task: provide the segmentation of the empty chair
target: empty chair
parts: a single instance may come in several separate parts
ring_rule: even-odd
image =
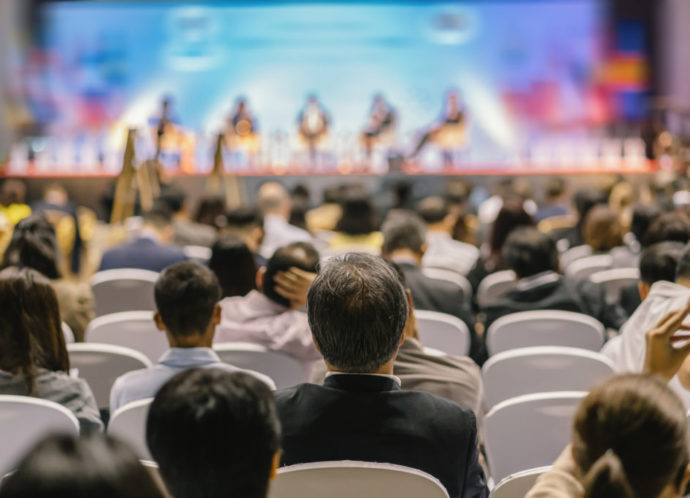
[[[212,251],[210,248],[203,246],[188,245],[183,247],[183,251],[186,257],[191,260],[204,264],[208,264],[211,257]]]
[[[487,350],[490,355],[517,348],[539,346],[559,346],[581,348],[599,352],[604,342],[604,326],[594,318],[583,314],[565,311],[549,310],[538,310],[515,313],[504,316],[493,322],[486,333]]]
[[[225,342],[214,344],[213,348],[223,362],[227,363],[240,368],[252,370],[265,374],[273,380],[277,389],[287,388],[305,382],[307,377],[304,368],[300,362],[292,357],[280,352],[272,351],[260,345],[241,342]]]
[[[565,274],[566,276],[578,279],[588,279],[592,274],[613,268],[613,257],[607,254],[584,257],[572,262],[565,269]]]
[[[152,460],[146,441],[146,422],[150,406],[154,398],[148,398],[129,403],[116,410],[111,416],[107,430],[108,434],[118,437],[130,445],[140,459],[147,460]]]
[[[72,434],[76,436],[79,434],[79,422],[70,410],[54,402],[26,396],[0,395],[0,477],[12,471],[26,452],[45,436],[54,432],[62,432]]]
[[[580,245],[568,249],[561,255],[560,260],[560,264],[561,270],[565,270],[570,264],[577,260],[591,256],[593,251],[591,247],[587,245]]]
[[[551,470],[552,466],[544,466],[515,473],[505,478],[494,487],[490,494],[490,498],[523,498],[533,486],[539,476]]]
[[[76,369],[80,378],[85,379],[89,385],[97,402],[99,409],[107,409],[109,405],[109,398],[111,389],[115,381],[119,376],[130,371],[151,367],[153,363],[144,354],[130,348],[108,344],[85,343],[69,344],[67,348],[69,355],[71,367]]]
[[[93,320],[87,328],[85,336],[87,342],[117,345],[131,348],[144,354],[152,361],[156,362],[164,352],[170,348],[165,333],[156,328],[151,311],[131,311],[111,314],[99,317]]]
[[[293,465],[281,468],[276,478],[271,484],[268,498],[301,498],[308,497],[353,498],[369,497],[386,498],[447,498],[448,494],[442,484],[434,477],[419,470],[403,466],[385,463],[350,461],[332,461]]]
[[[480,308],[487,306],[497,299],[516,287],[517,283],[517,278],[515,274],[512,270],[504,270],[487,275],[480,283],[477,292],[477,302]]]
[[[571,440],[572,420],[578,405],[587,392],[555,392],[525,395],[510,399],[498,404],[489,411],[484,420],[484,439],[489,468],[494,481],[499,482],[504,478],[519,471],[552,464]]]
[[[470,346],[470,333],[466,324],[461,320],[454,316],[439,312],[424,310],[415,310],[415,315],[418,324],[420,340],[425,347],[439,350],[451,355],[464,356],[468,354]]]
[[[591,281],[600,284],[604,287],[607,301],[612,302],[618,302],[620,298],[621,290],[639,282],[640,276],[639,268],[615,268],[594,273],[589,277]]]
[[[95,303],[95,312],[97,316],[126,311],[147,310],[155,310],[154,293],[154,286],[158,277],[158,273],[146,270],[136,269],[114,269],[98,272],[92,277],[91,282]]]
[[[561,391],[587,391],[595,385],[614,374],[614,367],[611,361],[600,353],[576,348],[552,346],[521,348],[499,353],[491,357],[482,367],[485,403],[489,408],[507,399],[526,394]]]
[[[423,267],[422,271],[424,275],[430,278],[449,281],[457,285],[462,288],[464,297],[469,300],[472,298],[472,286],[466,278],[458,273],[444,269],[429,267]]]

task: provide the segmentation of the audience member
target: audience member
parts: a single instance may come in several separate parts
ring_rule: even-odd
[[[29,216],[32,212],[30,206],[25,203],[26,185],[18,179],[8,179],[3,182],[0,192],[0,213],[12,227],[24,218]]]
[[[216,239],[217,233],[215,229],[207,224],[198,223],[192,220],[189,214],[184,192],[181,190],[170,187],[161,192],[160,200],[172,214],[173,224],[173,236],[172,243],[178,246],[189,246],[187,245],[210,247]]]
[[[405,292],[394,270],[379,258],[370,255],[351,253],[330,260],[313,283],[308,294],[309,321],[316,345],[323,355],[329,372],[323,386],[307,384],[276,392],[276,403],[283,430],[283,465],[334,460],[353,460],[387,462],[419,469],[439,478],[452,498],[488,496],[483,471],[478,461],[476,420],[472,410],[427,393],[400,390],[400,380],[392,375],[397,352],[404,339],[403,333],[409,312]]]
[[[467,275],[476,263],[479,257],[479,250],[473,245],[454,240],[451,235],[457,221],[457,216],[453,215],[444,199],[439,197],[428,197],[420,202],[417,206],[417,211],[426,225],[426,239],[427,249],[422,260],[422,266],[439,268]]]
[[[630,231],[624,237],[624,241],[631,251],[636,254],[640,253],[642,249],[642,242],[647,231],[653,222],[661,215],[661,211],[657,205],[637,204],[633,210]]]
[[[257,268],[265,265],[268,260],[259,254],[263,239],[265,235],[264,228],[264,220],[257,208],[245,208],[241,207],[230,210],[226,214],[226,220],[225,225],[221,233],[235,235],[243,239],[254,256]]]
[[[639,255],[632,252],[628,247],[624,245],[623,230],[619,217],[611,208],[606,205],[602,204],[594,207],[587,214],[583,227],[583,240],[584,244],[590,247],[593,255],[602,254],[609,254],[612,258],[612,267],[636,267],[639,261]]]
[[[77,437],[56,434],[47,437],[34,446],[28,454],[23,458],[15,472],[2,481],[0,488],[0,498],[164,498],[165,495],[147,469],[141,464],[133,451],[125,444],[108,436],[96,435]]]
[[[211,257],[208,264],[209,268],[216,274],[222,289],[222,298],[245,295],[252,290],[256,289],[257,267],[254,256],[243,239],[235,235],[228,234],[221,237],[213,244]]]
[[[275,477],[280,459],[280,427],[273,398],[269,389],[254,377],[241,373],[231,373],[215,369],[192,369],[176,375],[161,388],[150,407],[146,429],[147,443],[167,488],[175,498],[266,498],[270,479]]]
[[[165,333],[171,348],[159,359],[157,364],[150,368],[128,372],[116,380],[111,391],[110,402],[111,413],[121,406],[136,400],[153,397],[163,384],[176,373],[193,367],[218,368],[230,371],[238,371],[236,367],[222,363],[217,354],[211,349],[216,325],[220,322],[221,309],[218,302],[222,293],[216,277],[208,268],[193,262],[181,262],[164,269],[156,283],[154,295],[157,309],[153,317],[157,328]],[[254,372],[250,372],[268,385],[274,387],[273,383],[267,376]]]
[[[342,215],[341,201],[344,188],[339,186],[326,188],[323,193],[323,200],[322,204],[307,211],[306,216],[306,221],[308,230],[313,233],[320,231],[335,231],[335,227]]]
[[[653,221],[646,232],[642,241],[643,247],[648,247],[656,243],[673,241],[687,244],[690,240],[690,217],[681,212],[672,212],[662,214]]]
[[[66,279],[61,276],[58,262],[61,256],[53,226],[41,215],[31,215],[18,223],[15,227],[9,244],[5,251],[2,262],[2,269],[9,266],[24,267],[34,269],[50,280],[58,299],[61,318],[70,328],[74,334],[77,341],[82,341],[87,326],[94,317],[94,300],[90,285],[84,282],[79,282]]]
[[[606,194],[596,189],[584,189],[576,192],[573,198],[573,202],[577,217],[577,223],[572,227],[555,230],[551,233],[555,241],[565,240],[565,249],[580,246],[584,244],[582,229],[587,215],[594,206],[607,203],[607,199]]]
[[[311,201],[310,200],[311,195],[309,189],[303,184],[297,184],[292,190],[290,194],[291,202],[291,209],[289,219],[289,224],[305,230],[307,229],[306,214],[309,209]]]
[[[295,242],[311,242],[312,238],[307,231],[289,224],[289,218],[291,210],[291,200],[286,190],[281,184],[274,182],[269,182],[262,185],[258,193],[257,205],[264,218],[264,236],[259,254],[268,260],[279,247]]]
[[[341,205],[341,216],[335,228],[335,234],[330,240],[330,247],[337,252],[343,252],[349,250],[379,254],[382,244],[382,235],[377,229],[378,225],[374,208],[369,195],[358,191],[354,191],[345,195]]]
[[[465,322],[472,338],[472,344],[470,356],[477,361],[481,361],[483,356],[480,350],[480,345],[474,330],[474,320],[471,308],[471,299],[458,284],[444,279],[433,278],[426,275],[421,266],[427,245],[425,241],[425,229],[421,220],[413,213],[400,213],[385,223],[383,227],[384,240],[382,254],[388,259],[398,265],[404,275],[412,295],[416,309],[435,311],[455,316]]]
[[[550,217],[563,216],[570,214],[570,210],[566,198],[566,184],[563,178],[554,176],[548,179],[545,187],[544,196],[544,200],[539,208],[535,217],[538,222]]]
[[[572,279],[558,274],[558,253],[555,242],[547,235],[533,228],[522,228],[511,233],[503,249],[504,265],[515,272],[518,278],[517,288],[497,299],[482,310],[485,314],[487,328],[498,318],[512,313],[535,310],[562,310],[586,314],[600,321],[607,328],[618,329],[624,324],[625,316],[619,305],[607,303],[603,287],[588,280]]]
[[[10,267],[0,271],[0,394],[32,396],[56,402],[71,410],[79,421],[82,431],[102,430],[103,426],[93,394],[84,380],[70,376],[69,359],[62,330],[57,298],[49,280],[35,270]]]
[[[194,222],[214,228],[216,231],[221,229],[225,220],[224,214],[226,207],[226,202],[221,196],[215,195],[206,195],[199,201],[196,212],[193,218]]]
[[[321,357],[313,345],[306,313],[302,310],[306,303],[306,294],[319,264],[319,255],[310,243],[298,242],[278,249],[269,260],[267,266],[260,269],[257,276],[257,284],[261,291],[253,290],[243,297],[231,297],[222,300],[220,304],[222,311],[221,321],[216,328],[216,342],[232,342],[241,341],[255,343],[276,351],[280,351],[295,357],[304,362],[306,368]]]
[[[170,265],[187,259],[180,248],[169,245],[173,236],[173,230],[171,216],[168,210],[156,207],[143,215],[143,225],[134,239],[111,249],[103,254],[99,271],[122,268],[136,268],[159,272]]]

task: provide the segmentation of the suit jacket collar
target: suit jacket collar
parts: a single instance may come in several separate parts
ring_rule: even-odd
[[[323,385],[326,387],[353,392],[380,392],[401,390],[400,384],[393,376],[363,374],[344,374],[334,373],[327,376]]]

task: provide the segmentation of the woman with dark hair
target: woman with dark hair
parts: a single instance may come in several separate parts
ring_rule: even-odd
[[[10,241],[5,251],[0,269],[11,266],[31,268],[37,271],[50,280],[56,292],[62,318],[72,330],[77,341],[83,341],[85,330],[88,324],[94,317],[94,300],[91,288],[86,282],[76,282],[61,278],[59,263],[61,256],[53,225],[43,215],[32,215],[22,220],[16,225]]]
[[[330,247],[337,252],[356,250],[366,252],[379,253],[383,242],[383,236],[378,230],[377,218],[370,196],[360,192],[351,192],[345,196],[341,204],[342,214],[335,228],[336,234],[330,239]]]
[[[35,270],[10,267],[0,271],[0,394],[25,395],[54,401],[71,410],[79,420],[82,430],[101,430],[103,426],[95,400],[89,387],[83,379],[74,378],[69,375],[69,359],[62,331],[57,299],[50,281]]]
[[[209,263],[209,268],[216,274],[222,289],[222,297],[243,296],[252,290],[256,289],[256,279],[257,269],[254,256],[244,240],[235,235],[229,234],[218,239],[212,247],[212,253]]]
[[[110,437],[99,435],[77,438],[67,435],[52,435],[38,443],[21,461],[17,470],[5,480],[0,488],[0,498],[163,498],[165,495],[148,470],[142,466],[134,452],[124,443]]]

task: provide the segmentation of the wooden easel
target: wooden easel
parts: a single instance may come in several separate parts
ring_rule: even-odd
[[[220,133],[217,137],[214,154],[214,163],[213,168],[208,177],[206,185],[206,193],[209,195],[218,195],[224,198],[228,209],[236,208],[242,205],[246,200],[246,187],[242,178],[235,175],[227,175],[225,171],[223,159],[224,134]]]

